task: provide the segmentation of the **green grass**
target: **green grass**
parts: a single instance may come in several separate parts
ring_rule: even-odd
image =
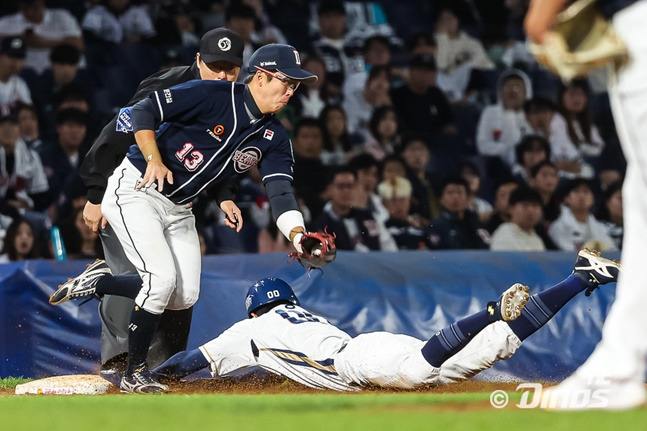
[[[360,394],[231,395],[220,394],[204,395],[179,395],[171,394],[155,396],[137,395],[77,396],[14,396],[0,397],[0,410],[2,429],[11,430],[140,430],[234,430],[253,429],[258,431],[273,430],[443,430],[511,430],[533,431],[620,430],[624,431],[645,429],[647,422],[647,408],[626,412],[586,412],[558,413],[539,410],[523,410],[512,407],[498,411],[489,405],[489,393],[426,394],[404,393],[366,393]],[[518,399],[517,394],[511,393],[511,399]]]
[[[27,379],[20,377],[7,377],[9,378],[0,379],[0,389],[13,389],[17,386],[16,385],[24,383],[32,380],[34,379]]]

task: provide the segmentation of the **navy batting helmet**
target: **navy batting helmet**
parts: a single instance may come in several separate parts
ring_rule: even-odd
[[[299,306],[299,302],[291,287],[283,280],[276,278],[264,278],[250,287],[246,295],[245,304],[248,316],[260,307],[269,304],[281,301],[292,303]]]

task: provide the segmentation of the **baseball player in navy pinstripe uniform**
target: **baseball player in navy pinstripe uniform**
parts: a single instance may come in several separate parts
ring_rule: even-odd
[[[101,204],[110,176],[119,165],[135,141],[133,134],[128,132],[125,122],[130,120],[126,112],[130,108],[125,108],[106,125],[83,161],[81,175],[88,189],[86,203],[83,214],[86,225],[95,232],[99,232],[106,260],[113,275],[137,274],[137,270],[130,262],[112,228],[103,217]],[[200,42],[199,50],[192,65],[176,67],[155,73],[141,82],[135,94],[126,106],[130,107],[146,97],[153,91],[171,87],[194,79],[237,81],[243,61],[244,42],[235,32],[220,26],[205,33]],[[111,295],[103,295],[99,309],[102,322],[101,345],[102,375],[107,378],[121,378],[115,374],[125,369],[128,337],[128,326],[134,298]],[[150,348],[148,358],[152,366],[163,361],[177,352],[186,348],[191,323],[193,307],[182,310],[165,310]],[[215,200],[226,216],[225,224],[240,231],[243,223],[242,218],[236,227],[230,223],[240,211],[233,201],[235,180],[230,183],[210,189],[208,195]],[[132,279],[133,284],[139,283],[138,279]]]
[[[190,307],[198,300],[201,258],[194,217],[189,204],[203,190],[249,170],[253,166],[258,165],[279,230],[301,251],[300,240],[306,228],[291,188],[293,157],[291,143],[286,131],[274,115],[286,105],[302,81],[318,79],[301,68],[299,53],[290,45],[271,44],[258,49],[250,60],[245,84],[216,81],[192,81],[152,93],[125,112],[131,120],[122,122],[134,134],[137,145],[133,145],[125,159],[110,178],[102,203],[103,214],[114,230],[132,264],[136,267],[142,282],[129,292],[114,292],[106,273],[110,270],[100,264],[60,287],[49,302],[58,303],[71,298],[97,293],[112,293],[136,297],[130,323],[128,367],[121,383],[122,390],[129,392],[161,392],[167,389],[148,370],[146,354],[161,313],[166,309],[179,310]]]

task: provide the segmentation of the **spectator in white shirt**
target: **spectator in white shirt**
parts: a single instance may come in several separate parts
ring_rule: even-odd
[[[5,108],[9,108],[20,102],[27,104],[31,104],[32,100],[30,91],[25,81],[19,75],[25,65],[26,47],[22,39],[18,37],[5,37],[0,43],[0,109]]]
[[[535,226],[541,221],[542,215],[542,203],[541,198],[538,192],[528,187],[524,186],[518,188],[511,193],[509,201],[510,221],[502,224],[495,230],[491,238],[490,249],[501,251],[545,251],[545,246],[541,238],[535,231]]]
[[[451,101],[458,101],[463,99],[465,90],[469,82],[472,69],[484,69],[489,70],[494,69],[494,64],[488,57],[483,46],[480,41],[470,36],[460,29],[460,22],[458,17],[450,7],[445,7],[441,11],[436,22],[435,40],[437,47],[436,59],[438,70],[438,87],[443,90]]]
[[[498,83],[498,102],[485,108],[482,113],[478,124],[476,141],[478,150],[481,155],[499,157],[511,167],[515,160],[514,147],[529,130],[523,108],[526,101],[532,97],[532,87],[528,77],[523,71],[512,69],[502,73]]]
[[[7,110],[1,110],[0,115],[0,194],[1,210],[4,214],[17,215],[16,211],[23,212],[34,208],[40,195],[48,191],[48,182],[38,154],[28,148],[24,141],[20,137],[20,130],[15,113]]]
[[[604,142],[596,126],[592,123],[591,113],[588,105],[589,97],[589,86],[586,79],[577,79],[572,81],[567,85],[562,85],[559,92],[558,99],[558,109],[561,116],[556,115],[559,122],[559,127],[566,132],[581,155],[585,157],[599,157],[604,147]]]
[[[62,9],[47,9],[45,0],[18,0],[19,12],[0,18],[0,37],[11,36],[20,36],[28,47],[25,66],[32,69],[39,74],[50,66],[49,56],[51,48],[63,43],[72,44],[82,51],[83,47],[83,40],[80,26],[72,14]]]
[[[590,183],[584,179],[574,179],[567,184],[565,197],[563,203],[561,214],[549,228],[549,234],[559,249],[566,251],[576,251],[587,246],[601,250],[615,250],[616,246],[613,240],[609,235],[606,227],[591,214],[591,210],[594,204],[594,197]]]
[[[142,6],[131,5],[129,0],[103,0],[99,4],[94,6],[89,9],[83,18],[82,23],[83,30],[88,32],[93,35],[96,39],[116,44],[127,43],[136,43],[144,39],[152,38],[156,33],[152,19],[146,8]]]
[[[531,129],[530,133],[539,135],[544,137],[550,142],[551,150],[551,159],[556,165],[560,171],[560,175],[569,178],[579,177],[592,178],[594,174],[593,169],[583,161],[582,156],[571,140],[565,128],[559,125],[563,123],[563,119],[555,110],[553,103],[548,99],[541,97],[535,97],[525,103],[524,108],[526,116],[526,120]]]

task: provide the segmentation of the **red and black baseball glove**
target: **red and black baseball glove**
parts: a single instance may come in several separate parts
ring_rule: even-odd
[[[309,270],[314,269],[319,269],[327,265],[336,258],[335,234],[331,235],[324,228],[324,232],[305,232],[302,237],[299,243],[304,251],[300,252],[295,251],[289,254],[290,257],[297,261],[303,266]]]

